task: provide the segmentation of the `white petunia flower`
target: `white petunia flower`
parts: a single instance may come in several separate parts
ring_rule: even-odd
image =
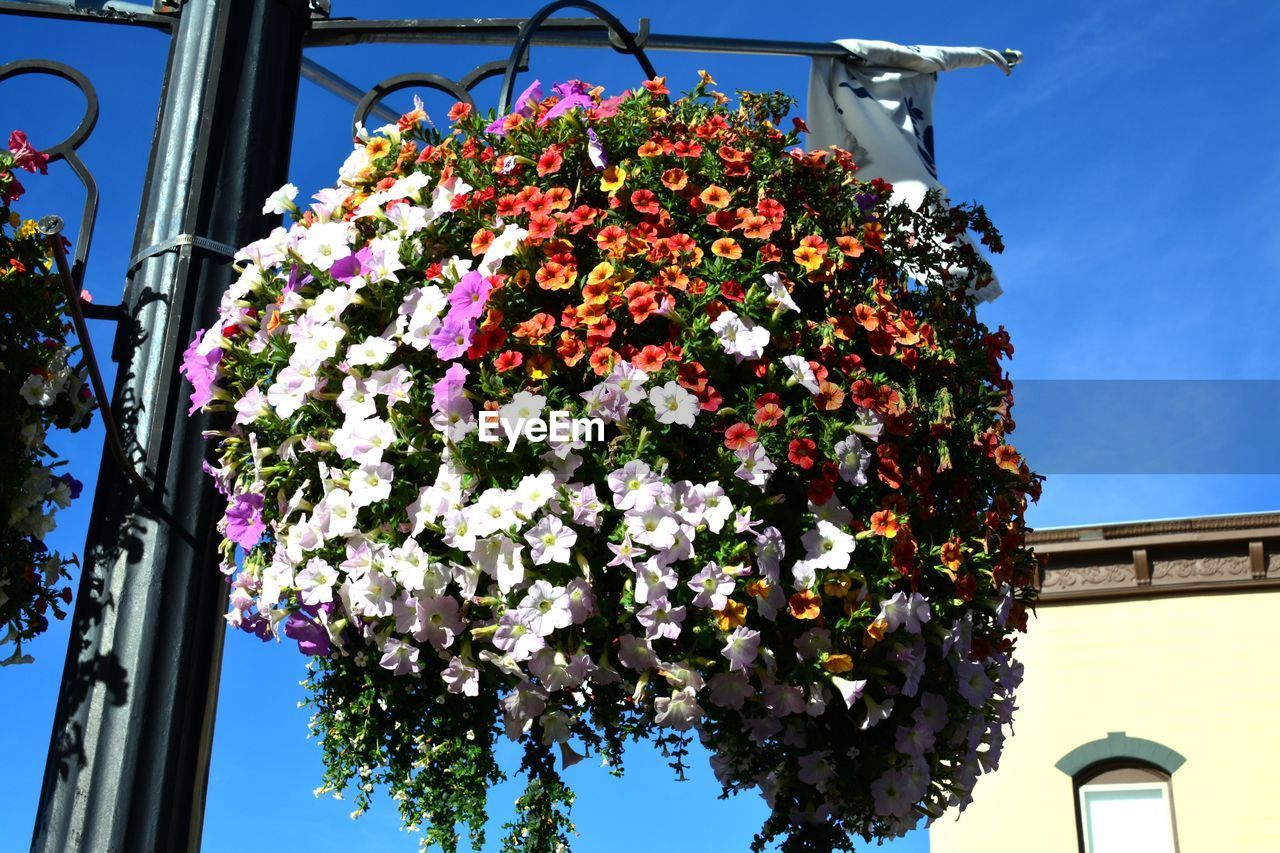
[[[792,311],[800,310],[791,295],[782,276],[777,273],[767,273],[762,276],[765,283],[769,290],[768,300]]]
[[[298,193],[298,186],[287,183],[271,194],[266,201],[263,208],[263,214],[283,215],[284,213],[297,210],[294,200]]]
[[[529,543],[531,556],[535,565],[544,565],[550,563],[568,564],[571,558],[571,549],[577,540],[577,532],[567,526],[557,516],[544,516],[525,536],[525,540]]]
[[[749,483],[763,489],[776,466],[768,457],[762,445],[758,442],[753,442],[736,452],[740,462],[739,468],[735,471],[735,475]]]
[[[770,339],[770,333],[766,328],[757,326],[747,318],[741,317],[732,311],[726,310],[721,313],[711,325],[712,330],[716,332],[723,348],[728,353],[737,356],[739,360],[760,358]]]
[[[791,373],[791,380],[815,394],[819,393],[819,385],[813,369],[808,360],[799,355],[794,354],[783,357],[781,361]]]
[[[807,551],[806,557],[817,568],[838,571],[846,569],[856,545],[854,537],[829,522],[819,520],[815,529],[804,534],[801,540]]]
[[[659,387],[649,390],[649,400],[655,410],[656,419],[660,423],[674,423],[688,427],[693,427],[700,404],[695,396],[679,385],[676,381],[672,380]]]
[[[835,458],[839,467],[839,474],[842,479],[854,485],[864,485],[867,481],[867,472],[870,462],[870,453],[865,449],[857,436],[851,435],[837,443],[834,448]]]

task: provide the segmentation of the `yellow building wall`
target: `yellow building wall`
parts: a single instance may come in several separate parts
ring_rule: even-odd
[[[932,853],[983,853],[993,849],[1078,853],[1072,780],[1053,765],[1072,749],[1116,731],[1155,741],[1182,754],[1187,761],[1171,777],[1180,853],[1274,853],[1280,850],[1280,590],[1043,606],[1019,642],[1019,656],[1026,666],[1013,728],[998,771],[979,778],[973,802],[958,820],[953,810],[935,823],[930,831]]]

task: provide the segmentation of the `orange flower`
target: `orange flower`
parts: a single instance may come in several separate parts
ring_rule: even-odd
[[[384,137],[375,137],[366,144],[366,155],[370,161],[376,160],[388,154],[390,150],[390,141]]]
[[[822,664],[823,668],[827,671],[833,674],[839,674],[851,671],[853,668],[853,662],[851,656],[847,654],[824,654]]]
[[[841,598],[845,597],[853,586],[854,581],[848,574],[840,573],[824,581],[823,590],[825,594],[834,598]]]
[[[561,334],[556,349],[557,354],[567,366],[572,367],[582,359],[586,353],[586,345],[567,330]]]
[[[901,526],[897,514],[890,510],[882,510],[872,514],[871,519],[871,533],[889,538],[896,538]]]
[[[699,195],[699,199],[708,206],[719,209],[727,206],[731,200],[731,194],[725,189],[714,184],[709,186]]]
[[[549,240],[555,237],[558,224],[556,220],[547,214],[537,214],[530,217],[530,225],[527,236],[532,240]]]
[[[659,273],[657,279],[657,283],[663,287],[683,291],[688,289],[690,281],[688,277],[680,266],[672,265],[664,268]]]
[[[553,187],[544,194],[544,199],[552,210],[566,210],[569,206],[572,200],[572,193],[567,187]]]
[[[864,638],[864,645],[871,645],[882,640],[888,627],[886,620],[877,619],[870,624],[866,630],[866,634]]]
[[[812,620],[819,617],[821,609],[821,598],[811,590],[806,590],[793,594],[789,600],[789,609],[792,616],[802,620]]]
[[[758,408],[754,418],[757,425],[765,427],[770,427],[774,426],[782,420],[785,415],[784,410],[778,405],[774,403],[767,403]]]
[[[719,629],[726,632],[745,625],[747,608],[745,604],[729,599],[722,610],[714,611]]]
[[[834,411],[840,408],[845,398],[845,392],[838,386],[830,382],[823,381],[819,385],[819,391],[815,398],[815,402],[819,409],[826,411]]]
[[[495,238],[494,233],[487,229],[481,229],[474,234],[471,243],[471,251],[474,256],[479,256],[484,254],[493,242]]]
[[[448,113],[448,117],[451,122],[456,122],[470,115],[473,109],[473,105],[463,102],[456,102],[450,109]]]
[[[731,260],[736,260],[742,257],[742,251],[740,245],[732,238],[722,238],[715,241],[712,245],[712,252],[716,255]]]
[[[679,191],[685,188],[688,182],[688,175],[684,170],[677,168],[666,169],[660,178],[665,188],[674,191]]]
[[[642,83],[643,87],[653,96],[669,94],[669,90],[666,85],[666,76],[658,76]]]
[[[650,139],[638,147],[637,152],[638,156],[645,158],[651,158],[660,156],[663,152],[663,145]]]
[[[765,217],[753,214],[749,214],[740,217],[740,225],[744,236],[753,239],[768,239],[777,228],[773,222]]]
[[[852,236],[844,235],[836,238],[836,243],[842,253],[846,256],[852,258],[856,258],[862,255],[864,250],[863,244],[858,240]]]
[[[964,556],[959,539],[954,537],[941,545],[940,560],[945,567],[953,572],[959,569],[964,560]]]
[[[604,376],[610,373],[619,360],[618,353],[609,347],[601,347],[593,352],[589,359],[589,364],[597,376]]]
[[[569,288],[573,284],[576,277],[576,268],[553,261],[548,261],[538,269],[535,277],[540,287],[546,290],[561,290]]]
[[[667,357],[666,351],[656,345],[647,345],[631,359],[634,367],[647,373],[654,373],[661,369]]]
[[[551,315],[544,312],[539,313],[517,325],[512,332],[515,337],[528,339],[532,345],[540,345],[549,334],[553,331],[555,323]]]
[[[628,310],[635,324],[641,324],[660,309],[660,305],[651,293],[642,293],[628,300]]]
[[[558,172],[563,164],[563,158],[557,146],[551,146],[542,153],[537,162],[536,169],[539,176],[542,177]]]
[[[793,258],[797,264],[801,266],[808,272],[813,272],[819,269],[823,265],[824,257],[821,252],[814,248],[809,246],[801,246],[793,250]]]
[[[596,236],[596,241],[601,250],[611,257],[620,258],[624,256],[627,247],[628,237],[625,230],[615,225],[609,225],[602,229]]]
[[[397,129],[402,133],[414,128],[420,121],[427,119],[427,115],[422,108],[416,108],[402,115],[397,122]]]
[[[1021,457],[1013,446],[1005,444],[997,447],[994,453],[994,458],[998,466],[1003,469],[1016,473],[1020,473]]]

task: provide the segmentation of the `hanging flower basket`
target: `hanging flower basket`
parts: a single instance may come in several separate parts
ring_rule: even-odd
[[[779,128],[792,103],[782,95],[722,96],[705,74],[689,96],[672,101],[662,77],[613,98],[578,82],[525,91],[512,114],[492,120],[456,104],[442,133],[418,110],[358,141],[337,182],[301,210],[289,185],[266,204],[296,221],[242,251],[243,271],[223,300],[218,324],[197,335],[184,357],[195,406],[227,413],[214,477],[227,499],[223,569],[232,584],[230,624],[265,638],[284,635],[313,657],[308,685],[331,792],[354,785],[359,812],[383,783],[427,841],[454,851],[460,823],[482,844],[487,788],[503,777],[493,753],[501,736],[521,743],[528,782],[504,849],[548,852],[569,845],[571,794],[556,770],[593,752],[618,768],[627,740],[652,740],[681,772],[693,737],[702,741],[727,792],[757,787],[772,808],[756,847],[781,839],[785,850],[851,849],[852,836],[889,837],[968,799],[977,775],[997,762],[1021,669],[1012,656],[1013,632],[1024,628],[1036,562],[1023,543],[1025,507],[1040,485],[1008,440],[1011,387],[999,364],[1012,346],[975,319],[974,300],[990,270],[957,236],[972,228],[997,252],[1000,240],[979,208],[894,205],[883,181],[861,182],[848,152],[796,150],[803,127]]]
[[[0,650],[0,666],[33,661],[23,645],[49,627],[49,614],[62,619],[72,591],[64,583],[74,559],[49,550],[43,540],[54,529],[56,509],[65,508],[81,492],[81,483],[60,469],[67,464],[46,444],[50,429],[80,430],[89,423],[94,402],[88,390],[84,368],[72,363],[78,348],[67,340],[72,326],[65,319],[65,297],[45,244],[33,220],[24,220],[10,207],[24,192],[13,170],[47,173],[48,156],[36,150],[20,130],[9,135],[7,151],[0,151],[0,396],[7,410],[0,422]]]

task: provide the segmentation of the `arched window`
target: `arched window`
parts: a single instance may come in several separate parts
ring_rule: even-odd
[[[1178,847],[1171,775],[1186,760],[1175,751],[1153,741],[1128,737],[1123,733],[1110,733],[1106,739],[1087,743],[1067,754],[1056,766],[1072,778],[1080,853],[1178,853]]]

